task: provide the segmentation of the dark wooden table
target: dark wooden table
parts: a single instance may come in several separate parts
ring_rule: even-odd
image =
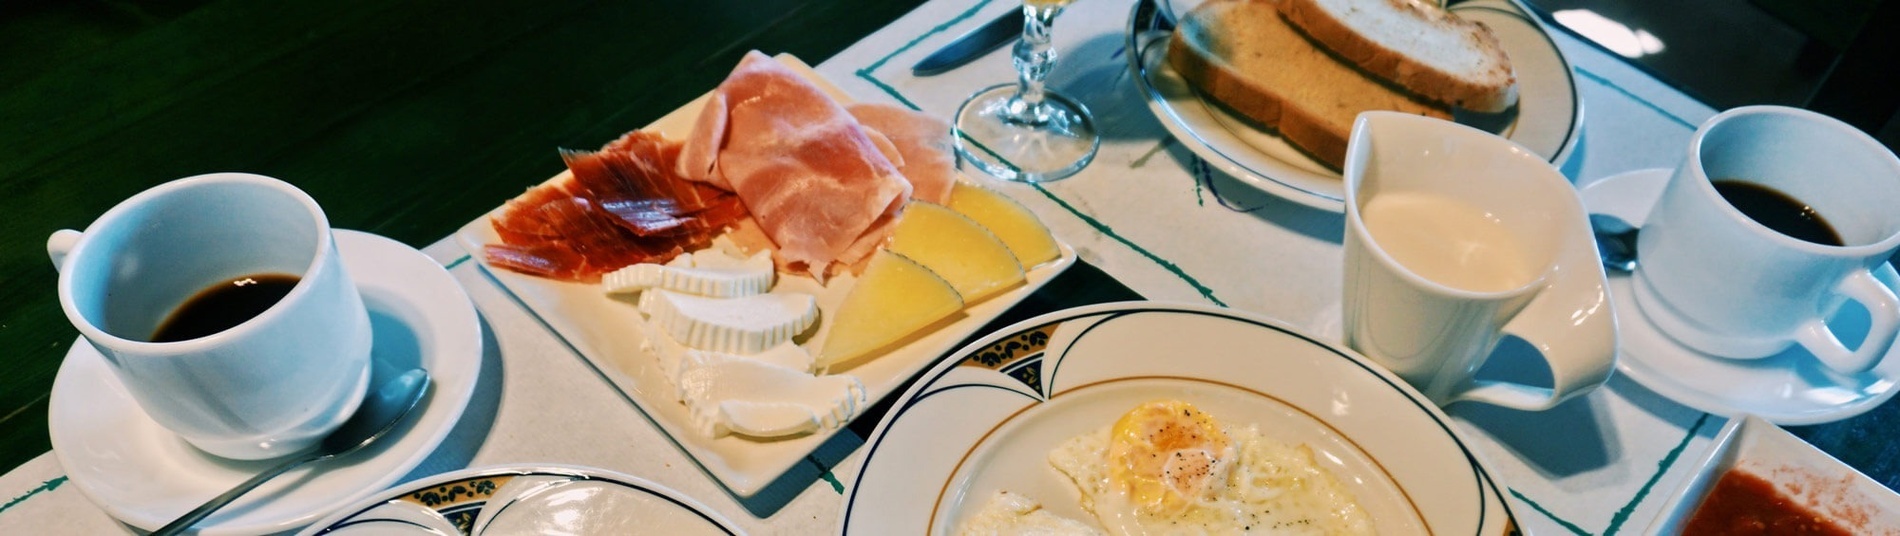
[[[392,2],[359,0],[258,2],[198,0],[55,2],[0,2],[0,244],[0,420],[0,472],[46,452],[48,396],[60,361],[77,336],[60,311],[43,241],[56,228],[81,228],[119,200],[163,181],[206,172],[247,170],[296,183],[323,204],[335,226],[386,235],[418,247],[434,242],[518,192],[562,170],[556,147],[590,148],[661,115],[715,85],[745,51],[791,52],[815,64],[920,4],[921,0],[779,0],[702,2],[547,0],[532,2]],[[1794,431],[1892,487],[1899,483],[1900,408],[1890,404],[1863,417]],[[1100,271],[1084,265],[1069,272],[998,322],[1074,305],[1137,297]]]
[[[57,305],[54,271],[44,252],[46,235],[59,228],[81,228],[122,198],[167,180],[208,172],[246,170],[298,184],[324,206],[334,226],[377,233],[419,247],[433,242],[528,187],[563,169],[556,147],[590,148],[660,116],[717,84],[748,49],[790,53],[819,62],[915,7],[921,0],[598,1],[466,2],[163,0],[153,1],[0,2],[0,226],[0,346],[6,355],[0,380],[0,472],[48,451],[48,397],[59,363],[77,336]]]

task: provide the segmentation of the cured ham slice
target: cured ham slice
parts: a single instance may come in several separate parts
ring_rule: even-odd
[[[731,187],[723,178],[714,174],[717,152],[725,143],[728,104],[723,93],[715,91],[711,94],[696,120],[692,133],[692,137],[685,145],[677,165],[679,175],[690,180],[705,182],[729,191]]]
[[[721,112],[713,108],[703,112],[683,151],[687,154],[717,153],[709,182],[728,184],[779,249],[779,256],[819,277],[881,218],[899,212],[911,193],[910,183],[850,114],[815,85],[776,61],[756,51],[750,53],[717,89],[711,102],[726,102],[723,119],[707,115]],[[725,133],[698,131],[724,125]]]
[[[942,119],[895,105],[872,103],[855,103],[845,107],[854,116],[912,185],[910,198],[940,204],[948,203],[958,173],[950,124]],[[898,219],[897,214],[887,213],[875,221],[871,227],[840,255],[838,262],[856,268],[885,242]]]
[[[870,228],[839,255],[838,262],[839,267],[855,273],[861,271],[863,262],[884,245],[900,219],[898,214],[887,214],[874,221]]]
[[[904,165],[903,156],[892,140],[877,130],[865,127],[864,132],[873,144],[893,165],[901,170]]]
[[[865,127],[879,132],[893,144],[900,157],[894,158],[900,173],[909,180],[913,188],[910,198],[946,205],[957,176],[951,125],[942,119],[917,111],[895,105],[876,103],[857,103],[847,106],[848,111]]]
[[[609,144],[598,154],[563,151],[562,155],[572,173],[574,179],[601,208],[616,216],[628,229],[641,236],[688,233],[708,233],[743,216],[744,206],[735,195],[703,183],[682,180],[676,173],[674,164],[681,156],[680,144],[667,141],[655,134],[636,131]]]
[[[483,250],[490,264],[529,274],[569,281],[596,282],[601,274],[626,265],[653,259],[669,259],[683,251],[683,236],[644,241],[616,222],[615,218],[584,197],[569,195],[535,195],[532,203],[510,203],[503,214],[495,218],[493,225],[502,236],[511,236],[505,229],[511,227],[516,219],[526,219],[551,232],[553,236],[514,235],[518,241],[487,245]]]
[[[563,151],[571,176],[533,188],[508,203],[490,222],[503,243],[486,245],[484,255],[491,265],[533,275],[574,282],[597,282],[602,274],[627,265],[645,262],[663,263],[686,250],[702,247],[717,233],[746,216],[745,207],[735,195],[701,183],[685,180],[676,173],[681,146],[648,133],[635,132],[594,153]]]
[[[546,241],[561,237],[560,223],[550,219],[549,215],[540,210],[542,206],[569,198],[574,195],[565,188],[568,182],[532,188],[505,204],[500,215],[491,219],[491,226],[506,244],[520,244]]]

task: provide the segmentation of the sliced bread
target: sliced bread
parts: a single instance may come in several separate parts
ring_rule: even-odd
[[[1362,110],[1388,110],[1449,119],[1450,109],[1394,89],[1337,60],[1297,32],[1279,16],[1273,3],[1262,0],[1209,0],[1183,16],[1171,40],[1168,55],[1170,64],[1189,84],[1238,113],[1277,130],[1283,139],[1335,169],[1342,167],[1353,121]]]
[[[1281,12],[1288,21],[1319,44],[1366,71],[1420,95],[1466,109],[1485,112],[1502,112],[1517,102],[1517,84],[1511,63],[1492,31],[1481,23],[1466,20],[1426,0],[1278,0]]]

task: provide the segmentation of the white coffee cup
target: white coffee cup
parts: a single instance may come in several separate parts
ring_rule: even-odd
[[[1533,411],[1551,408],[1606,381],[1615,363],[1615,324],[1602,269],[1595,259],[1586,214],[1572,185],[1542,157],[1501,137],[1451,122],[1393,112],[1365,112],[1355,121],[1345,161],[1346,207],[1343,325],[1347,345],[1399,375],[1440,406],[1467,400]],[[1522,338],[1539,351],[1552,373],[1550,387],[1475,378],[1476,374],[1506,333]]]
[[[1900,159],[1875,140],[1851,126],[1821,114],[1780,106],[1747,106],[1724,111],[1705,122],[1692,137],[1684,162],[1678,166],[1644,223],[1638,239],[1638,266],[1631,285],[1640,311],[1663,332],[1688,347],[1713,356],[1740,359],[1767,357],[1798,343],[1828,368],[1848,375],[1868,370],[1886,354],[1900,331],[1900,299],[1870,273],[1900,249]],[[1734,180],[1770,188],[1808,205],[1837,233],[1842,245],[1824,245],[1784,234],[1745,214],[1718,192],[1715,181]],[[1870,312],[1870,329],[1858,347],[1850,350],[1828,327],[1825,321],[1847,298],[1859,302]]]
[[[48,252],[59,272],[58,295],[67,318],[101,354],[147,415],[204,452],[232,459],[268,459],[309,448],[351,416],[365,395],[370,369],[371,329],[364,303],[341,263],[327,219],[313,199],[290,184],[268,177],[238,173],[218,173],[179,179],[148,189],[116,205],[81,232],[61,229],[48,240]],[[157,329],[180,305],[210,287],[252,274],[288,274],[300,278],[284,297],[249,320],[210,335],[173,342],[149,342]]]

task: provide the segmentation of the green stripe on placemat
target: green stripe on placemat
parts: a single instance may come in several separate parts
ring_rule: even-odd
[[[1618,533],[1634,511],[1647,497],[1654,487],[1679,459],[1698,432],[1709,420],[1712,414],[1704,413],[1688,428],[1684,437],[1657,462],[1657,469],[1631,499],[1615,513],[1601,535],[1610,536]],[[1514,497],[1571,532],[1580,536],[1596,536],[1579,526],[1560,517],[1516,490],[1511,488],[1510,494]]]
[[[1162,258],[1118,234],[1105,224],[1074,207],[1039,184],[1031,184],[1036,190],[1101,233],[1123,244],[1152,261],[1190,285],[1206,299],[1213,303],[1222,307],[1228,306],[1225,302],[1216,297],[1212,289],[1202,284],[1174,263]]]
[[[1530,506],[1539,513],[1556,522],[1561,526],[1575,534],[1581,536],[1593,536],[1581,527],[1567,521],[1559,517],[1554,513],[1548,510],[1541,505],[1514,489],[1510,489],[1510,494],[1515,498]]]
[[[445,269],[453,269],[471,259],[472,255],[464,255],[459,258],[445,265]]]
[[[1672,467],[1703,425],[1709,420],[1710,414],[1704,412],[1687,431],[1685,435],[1676,446],[1667,453],[1658,463],[1658,469],[1644,484],[1632,499],[1613,516],[1609,525],[1605,530],[1605,536],[1615,534],[1628,519],[1637,505],[1641,503],[1661,478]]]
[[[837,493],[841,495],[843,494],[844,488],[843,484],[838,480],[832,472],[826,471],[821,476],[822,479],[831,485],[832,489]]]
[[[992,0],[981,0],[975,5],[947,21],[936,26],[894,50],[885,56],[865,67],[856,71],[857,76],[871,83],[913,110],[922,109],[904,96],[893,87],[875,77],[874,72],[897,55],[909,50],[925,39],[935,34],[940,33],[974,16]]]
[[[69,480],[68,477],[63,475],[44,482],[36,488],[20,496],[15,498],[0,506],[0,513],[3,513],[17,505],[41,493],[53,491]]]

